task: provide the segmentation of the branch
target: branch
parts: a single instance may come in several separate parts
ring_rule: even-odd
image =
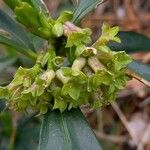
[[[109,135],[98,131],[94,131],[94,133],[95,133],[97,138],[100,139],[108,141],[114,143],[119,143],[117,144],[124,143],[128,142],[127,137],[128,136],[119,136]]]
[[[126,73],[128,76],[137,80],[149,87],[150,87],[150,82],[146,81],[146,80],[140,77],[134,73],[128,70]]]
[[[137,150],[143,150],[144,148],[144,143],[145,145],[148,138],[150,131],[150,122],[146,129],[144,133],[142,138],[141,139],[140,143],[138,145]]]
[[[128,124],[128,122],[125,116],[122,112],[117,103],[115,102],[111,104],[113,108],[116,112],[122,122],[126,128],[131,137],[134,142],[134,144],[136,144],[137,146],[138,143],[136,139],[137,139],[137,137],[132,131]]]

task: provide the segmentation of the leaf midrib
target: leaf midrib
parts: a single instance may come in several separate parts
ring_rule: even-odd
[[[89,7],[93,7],[94,6],[102,3],[104,1],[102,0],[101,1],[101,2],[96,1],[98,2],[93,2],[95,3],[89,6],[87,6],[83,11],[83,8],[77,11],[81,11],[80,12],[73,21],[74,22],[78,21],[76,20],[80,21],[78,20],[81,15],[82,17],[82,14],[85,14],[83,13],[87,11]],[[79,3],[78,7],[80,5]]]
[[[67,146],[66,148],[68,148],[65,150],[72,150],[72,144],[69,131],[67,125],[66,120],[65,120],[63,115],[61,112],[61,118],[63,125],[62,126],[65,136],[63,136],[65,142]]]

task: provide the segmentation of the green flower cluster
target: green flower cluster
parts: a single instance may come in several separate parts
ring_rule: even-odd
[[[72,19],[73,15],[73,13],[69,11],[65,11],[61,13],[57,20],[53,20],[49,15],[48,12],[44,11],[45,10],[40,8],[38,4],[37,5],[38,2],[34,0],[4,0],[7,5],[14,11],[15,16],[17,20],[18,21],[29,29],[30,31],[31,32],[45,39],[49,39],[52,37],[59,37],[63,35],[63,23],[67,21]]]
[[[118,27],[113,27],[111,28],[108,24],[104,24],[102,28],[102,36],[90,47],[84,46],[92,40],[90,38],[91,32],[89,29],[85,29],[77,28],[74,30],[71,29],[71,23],[66,23],[63,31],[67,36],[66,43],[64,49],[66,49],[68,57],[64,57],[56,56],[55,49],[54,45],[51,45],[49,49],[45,52],[41,53],[38,57],[35,65],[31,68],[27,69],[20,67],[16,73],[12,82],[8,86],[4,87],[0,87],[0,97],[7,99],[7,105],[11,108],[17,111],[21,111],[25,112],[29,110],[37,111],[41,114],[45,114],[48,110],[58,109],[62,112],[66,109],[76,108],[84,104],[87,104],[94,108],[106,105],[115,100],[116,95],[119,89],[122,89],[125,85],[128,78],[125,73],[126,69],[126,65],[132,61],[131,57],[123,51],[115,52],[111,51],[107,45],[110,40],[120,42],[119,38],[116,36],[118,32]],[[67,62],[71,57],[72,62],[70,66]],[[56,30],[60,31],[58,26],[56,26]]]

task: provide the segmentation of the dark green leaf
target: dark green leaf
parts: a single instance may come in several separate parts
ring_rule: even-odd
[[[24,118],[24,117],[19,121],[20,123],[18,128],[17,129],[17,135],[15,145],[15,150],[37,150],[39,137],[40,131],[40,123],[39,118],[35,118],[35,113],[31,114],[31,115]]]
[[[31,0],[31,1],[35,8],[39,11],[41,10],[44,11],[45,14],[49,14],[47,13],[49,12],[43,0]]]
[[[142,63],[143,62],[136,61],[134,61],[128,65],[128,69],[135,73],[139,76],[143,78],[148,81],[150,81],[150,65]]]
[[[28,50],[29,49],[34,50],[34,46],[33,45],[30,41],[30,40],[27,35],[27,31],[24,31],[22,27],[18,24],[7,14],[1,10],[0,11],[0,28],[7,31],[11,34],[11,38],[19,43],[20,43],[20,45]]]
[[[1,99],[0,100],[0,112],[1,114],[4,109],[5,111],[6,104],[5,106],[5,102]]]
[[[117,51],[124,50],[128,53],[130,53],[140,51],[140,52],[145,51],[149,51],[150,49],[150,38],[138,33],[132,32],[119,32],[118,36],[121,40],[122,41],[121,43],[111,42],[110,41],[109,46],[112,50]]]
[[[29,36],[31,40],[31,42],[32,42],[34,46],[37,51],[43,49],[44,47],[44,43],[46,43],[46,40],[43,39],[38,36],[31,34],[29,34]]]
[[[38,149],[41,150],[51,150],[49,149],[56,150],[101,150],[101,149],[100,145],[93,132],[90,128],[87,122],[83,116],[80,110],[76,109],[72,109],[72,110],[61,113],[57,110],[48,113],[44,116],[43,120],[40,133],[40,138],[39,145]]]
[[[20,1],[18,0],[4,0],[5,3],[13,10],[14,10],[15,6],[19,4]]]
[[[0,43],[5,45],[10,46],[14,48],[19,52],[25,54],[27,56],[34,58],[36,57],[34,52],[33,52],[30,50],[26,49],[26,47],[24,47],[21,43],[16,40],[10,39],[4,36],[0,35]]]
[[[0,71],[2,71],[11,65],[15,63],[16,59],[17,58],[11,57],[4,57],[6,58],[1,58],[0,61]]]
[[[12,131],[12,121],[11,114],[10,113],[5,111],[6,112],[1,112],[0,117],[0,122],[1,134],[4,136],[8,136],[6,137],[10,136],[10,135]]]
[[[74,22],[75,23],[79,23],[83,17],[84,17],[91,11],[95,8],[96,8],[96,6],[104,1],[105,0],[80,0],[80,2],[79,2],[77,7],[74,13],[73,23]]]

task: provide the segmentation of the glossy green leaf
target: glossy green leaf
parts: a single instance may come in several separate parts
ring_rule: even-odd
[[[57,110],[50,112],[45,115],[44,116],[41,128],[40,135],[39,145],[38,149],[41,150],[51,150],[49,149],[56,150],[101,150],[100,144],[96,138],[93,132],[89,126],[83,115],[80,110],[76,109],[72,109],[72,110],[61,113]]]
[[[96,8],[98,4],[100,4],[105,0],[80,0],[77,7],[76,8],[75,12],[74,13],[73,22],[75,23],[79,23],[81,20],[83,18],[91,11],[95,8]]]
[[[7,14],[1,10],[0,11],[0,29],[2,29],[10,33],[11,38],[16,41],[22,45],[22,47],[26,48],[27,50],[29,49],[34,50],[34,47],[32,43],[31,44],[29,37],[28,39],[27,31],[24,31],[22,27],[18,24]]]
[[[121,40],[122,41],[121,43],[111,42],[110,41],[109,46],[112,50],[117,51],[124,50],[128,53],[137,52],[150,51],[150,38],[144,35],[134,32],[120,32],[119,31],[118,36]]]
[[[19,124],[17,130],[16,140],[14,148],[16,150],[37,150],[39,137],[40,131],[40,122],[39,118],[36,118],[35,115],[37,113],[34,113],[22,118],[19,122]]]
[[[0,114],[4,109],[5,111],[5,106],[6,108],[5,103],[1,98],[0,101]]]
[[[0,35],[0,43],[5,45],[10,46],[14,48],[19,52],[26,55],[27,56],[31,57],[31,58],[35,59],[36,55],[35,57],[36,54],[30,50],[29,50],[18,41],[13,39],[10,39],[2,35]]]
[[[134,61],[128,65],[128,69],[130,70],[139,76],[143,78],[148,81],[150,81],[150,65],[142,63],[143,62],[136,61]]]
[[[38,11],[42,10],[45,14],[48,14],[49,10],[48,12],[48,9],[45,4],[43,0],[31,0],[31,1],[34,6]]]
[[[0,71],[2,71],[11,65],[15,63],[16,59],[17,58],[11,57],[4,57],[6,58],[1,58],[0,61]]]
[[[3,0],[13,11],[15,7],[15,6],[19,4],[20,1],[18,0]]]

